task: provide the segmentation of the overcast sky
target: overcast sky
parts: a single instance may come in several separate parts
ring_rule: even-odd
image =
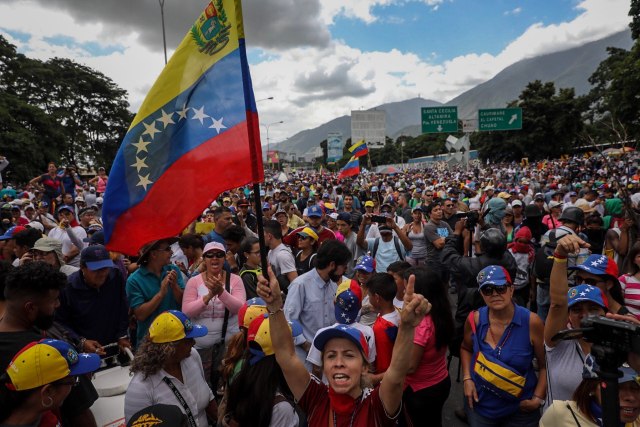
[[[353,109],[368,108],[384,103],[418,97],[445,102],[476,85],[491,78],[505,67],[521,59],[571,48],[625,29],[629,22],[629,0],[244,0],[243,5],[248,52],[256,99],[275,97],[258,104],[262,124],[285,121],[270,128],[271,142],[277,142],[305,129],[318,126]],[[97,69],[128,91],[131,108],[135,112],[164,65],[159,0],[2,0],[0,7],[0,32],[24,54],[36,58],[67,57]],[[166,0],[164,8],[169,55],[177,46],[208,2],[201,0]]]

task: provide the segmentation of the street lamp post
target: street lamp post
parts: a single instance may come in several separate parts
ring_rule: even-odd
[[[262,127],[263,125],[266,129],[267,145],[267,163],[269,159],[270,143],[269,132],[270,126],[284,123],[285,122],[281,120],[281,121],[274,122],[267,124],[263,124]]]
[[[164,14],[164,6],[165,0],[158,0],[159,2],[161,13],[162,30],[163,40],[164,54],[165,66],[167,63],[167,58],[166,37],[165,29]]]

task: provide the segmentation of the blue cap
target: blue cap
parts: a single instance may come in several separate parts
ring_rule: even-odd
[[[86,265],[89,270],[93,271],[105,268],[110,268],[115,267],[106,248],[100,244],[94,244],[83,249],[80,255],[80,261],[81,265]]]
[[[568,268],[571,270],[581,270],[594,275],[606,275],[616,280],[619,276],[618,267],[614,260],[611,259],[604,255],[592,254],[582,264]]]
[[[378,192],[379,190],[377,186],[372,186],[371,188],[371,192]]]
[[[487,285],[502,286],[511,285],[512,281],[510,276],[508,272],[504,267],[496,265],[491,265],[481,270],[477,277],[477,281],[480,289]]]
[[[364,256],[359,257],[356,263],[354,270],[363,270],[369,273],[373,272],[375,268],[375,262],[373,258],[367,255],[362,255]]]
[[[99,244],[100,245],[104,245],[105,241],[104,231],[100,230],[93,233],[93,234],[88,237],[83,239],[84,242],[88,242],[91,245]]]
[[[327,342],[334,338],[342,338],[347,339],[355,344],[364,355],[368,359],[368,345],[363,333],[356,328],[341,324],[336,325],[332,326],[325,329],[316,336],[313,343],[316,348],[322,352]]]
[[[605,300],[602,290],[595,286],[584,284],[579,285],[569,289],[567,294],[568,298],[568,308],[578,303],[586,301],[592,302],[600,306],[605,309],[608,309],[608,305]]]
[[[263,203],[262,208],[262,210],[267,210],[271,208],[270,204],[268,203]]]
[[[308,206],[307,215],[309,217],[322,217],[323,213],[322,214],[322,209],[317,205],[313,205],[309,207]]]
[[[347,212],[339,212],[338,215],[337,220],[346,221],[344,222],[350,223],[351,221],[351,214]]]
[[[75,211],[74,207],[67,205],[61,205],[57,210],[58,214],[59,213],[64,210],[67,210],[71,212],[71,213],[75,213]]]
[[[74,376],[81,375],[96,371],[100,365],[100,358],[98,354],[79,353],[79,355],[71,345],[64,341],[52,339],[42,339],[38,343],[48,345],[59,351],[67,361],[69,365],[69,376]]]

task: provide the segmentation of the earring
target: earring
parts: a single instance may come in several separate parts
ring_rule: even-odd
[[[53,399],[49,396],[47,396],[47,399],[49,399],[49,401],[46,405],[43,399],[43,401],[41,401],[41,403],[44,408],[50,408],[53,404]]]

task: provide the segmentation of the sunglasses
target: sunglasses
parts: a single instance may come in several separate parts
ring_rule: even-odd
[[[499,295],[505,294],[510,286],[511,285],[502,286],[488,285],[480,289],[480,291],[483,295],[488,297],[493,295],[495,293],[494,292]]]
[[[446,204],[443,206],[448,208],[453,207],[453,204]]]
[[[223,252],[218,251],[214,252],[208,252],[203,255],[204,258],[209,258],[209,259],[213,258],[217,258],[220,259],[225,258],[226,254]]]
[[[580,276],[576,276],[576,280],[577,284],[585,284],[593,286],[597,286],[598,283],[602,283],[605,281],[604,280],[597,278],[599,279],[589,278],[585,278]]]
[[[299,239],[302,240],[306,240],[310,238],[310,236],[307,236],[299,235]]]

